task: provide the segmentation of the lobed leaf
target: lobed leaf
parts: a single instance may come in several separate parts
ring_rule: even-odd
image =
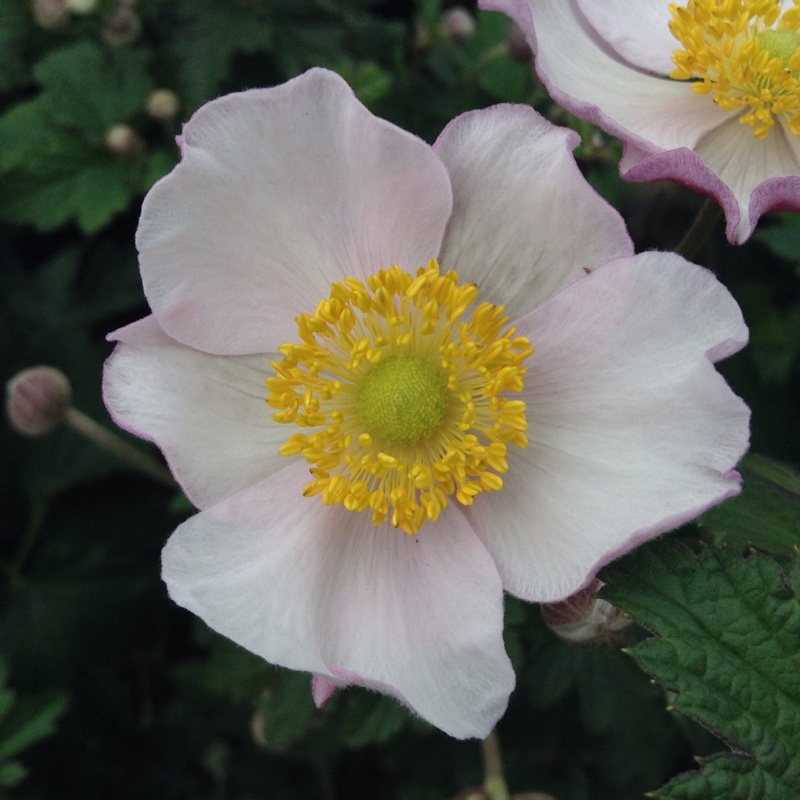
[[[656,541],[605,569],[603,596],[626,611],[657,635],[632,648],[631,654],[642,667],[676,695],[671,706],[717,733],[732,749],[701,762],[701,771],[680,775],[653,795],[664,800],[789,800],[800,796],[800,637],[800,605],[797,598],[798,555],[783,569],[771,558],[758,552],[744,558],[730,548],[709,547],[696,556],[688,548],[669,541]]]
[[[751,546],[772,552],[790,553],[800,545],[800,473],[787,465],[759,455],[748,455],[738,468],[744,478],[742,494],[713,508],[700,518],[699,524],[712,530],[717,537],[735,546]]]

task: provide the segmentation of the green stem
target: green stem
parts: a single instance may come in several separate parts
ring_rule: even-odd
[[[484,770],[484,789],[488,800],[509,800],[510,797],[503,772],[502,761],[498,738],[494,730],[481,742]]]
[[[690,260],[694,259],[722,216],[722,209],[716,201],[708,198],[704,202],[694,220],[676,249],[676,253]]]
[[[89,417],[74,408],[69,408],[65,417],[65,423],[74,430],[87,438],[102,448],[110,452],[137,470],[171,489],[177,489],[178,485],[167,470],[155,461]]]
[[[19,546],[12,563],[6,566],[5,570],[10,580],[15,581],[19,580],[24,570],[29,557],[39,537],[47,508],[46,504],[40,497],[32,501],[30,516]]]

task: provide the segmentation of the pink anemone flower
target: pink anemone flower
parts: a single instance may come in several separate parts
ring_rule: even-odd
[[[674,180],[717,200],[725,211],[728,240],[740,244],[750,236],[761,215],[769,210],[800,210],[800,8],[791,0],[690,0],[678,4],[667,0],[480,0],[482,8],[506,12],[524,30],[536,55],[536,69],[554,99],[571,112],[604,128],[625,142],[619,173],[631,181]]]
[[[502,640],[504,590],[530,601],[558,601],[585,586],[604,563],[739,491],[734,466],[747,446],[749,413],[712,365],[742,347],[748,336],[738,306],[711,273],[668,253],[634,254],[621,217],[585,183],[571,155],[578,136],[553,126],[527,107],[505,105],[465,114],[450,123],[433,147],[368,112],[339,76],[315,69],[280,86],[221,97],[200,109],[182,131],[182,161],[145,198],[137,238],[142,277],[152,315],[111,334],[118,343],[105,368],[104,399],[119,425],[157,444],[198,513],[179,526],[163,550],[163,576],[172,598],[221,633],[272,663],[312,673],[314,698],[321,705],[336,688],[354,683],[388,693],[453,737],[484,737],[503,713],[515,680]]]

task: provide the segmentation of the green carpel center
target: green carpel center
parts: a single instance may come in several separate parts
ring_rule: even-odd
[[[446,381],[435,364],[425,357],[413,354],[393,355],[379,362],[364,378],[357,390],[356,397],[357,410],[366,429],[372,437],[398,444],[411,445],[426,438],[440,426],[447,410],[448,396]]]
[[[761,48],[769,53],[772,58],[779,58],[783,62],[784,66],[788,65],[788,61],[800,47],[800,33],[792,30],[780,29],[781,30],[767,29],[758,34],[758,42]]]

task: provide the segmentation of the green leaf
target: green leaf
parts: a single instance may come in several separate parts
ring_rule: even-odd
[[[16,785],[26,777],[27,771],[18,761],[10,761],[0,764],[0,786],[8,787]]]
[[[766,245],[773,253],[790,262],[797,264],[800,260],[800,228],[793,214],[788,214],[779,219],[782,224],[776,224],[760,228],[754,235],[753,239]]]
[[[173,28],[176,36],[168,46],[177,68],[177,76],[184,94],[193,109],[214,97],[220,84],[227,76],[231,60],[237,52],[270,51],[272,43],[272,27],[251,5],[232,1],[221,3],[216,0],[178,0],[174,3],[176,19]]]
[[[715,539],[741,547],[751,545],[755,548],[777,553],[790,553],[800,545],[800,473],[789,466],[762,456],[748,455],[738,468],[743,477],[743,489],[741,494],[713,508],[701,517],[697,524],[712,530]]]
[[[127,207],[138,187],[137,182],[125,159],[107,151],[86,149],[66,139],[64,151],[54,154],[47,174],[33,175],[28,170],[17,169],[4,176],[0,190],[0,206],[4,218],[11,222],[31,224],[42,230],[51,230],[74,218],[82,230],[88,234],[96,232],[114,215]]]
[[[22,0],[4,0],[0,17],[0,52],[3,56],[0,60],[0,92],[4,92],[25,80],[26,72],[22,54],[26,28],[29,24],[30,14],[27,3]]]
[[[311,678],[307,673],[293,672],[286,670],[279,670],[273,677],[267,690],[258,704],[262,722],[260,733],[266,746],[281,748],[291,744],[302,737],[307,731],[312,719],[315,709],[311,692]]]
[[[124,49],[105,50],[93,43],[84,41],[52,52],[39,63],[34,72],[43,89],[39,96],[14,107],[0,119],[0,170],[7,171],[0,182],[0,207],[3,217],[11,222],[31,224],[42,230],[51,230],[74,218],[85,233],[94,233],[114,214],[125,209],[136,192],[146,187],[148,177],[139,152],[124,156],[109,152],[104,142],[108,130],[142,112],[152,85],[145,69],[146,56]]]
[[[41,100],[45,105],[50,117],[60,125],[94,132],[101,137],[115,124],[126,122],[145,108],[147,97],[152,88],[145,66],[148,57],[144,53],[123,48],[103,48],[89,41],[82,41],[77,44],[54,51],[41,61],[33,71],[44,90]]]
[[[408,720],[408,712],[393,699],[359,688],[351,688],[346,693],[344,699],[344,713],[342,727],[342,740],[347,746],[358,747],[373,743],[383,743],[400,731]]]
[[[36,698],[22,698],[16,705],[12,713],[7,716],[0,727],[0,761],[16,755],[37,741],[50,735],[55,729],[55,720],[66,710],[68,699],[64,693],[52,693]]]
[[[683,545],[661,540],[642,547],[604,570],[604,596],[626,611],[657,635],[634,647],[631,654],[642,667],[675,694],[672,707],[708,727],[727,742],[732,750],[704,760],[700,771],[680,775],[654,795],[665,800],[795,800],[800,794],[800,637],[800,607],[796,593],[797,555],[785,574],[770,557],[759,553],[743,558],[732,549],[709,547],[696,556]]]

